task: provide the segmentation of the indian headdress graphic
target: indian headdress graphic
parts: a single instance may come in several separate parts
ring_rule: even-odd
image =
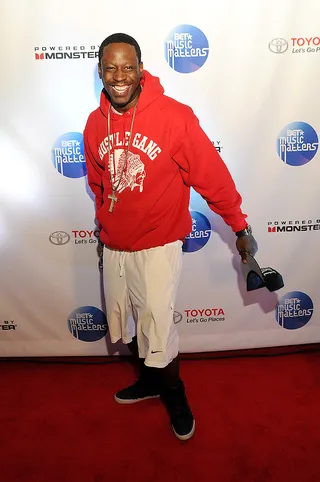
[[[146,176],[145,167],[138,154],[134,154],[129,151],[128,154],[127,161],[117,192],[120,193],[129,187],[132,192],[136,186],[138,187],[141,193],[143,190],[143,183]],[[116,186],[121,176],[121,174],[126,157],[125,150],[121,149],[115,149],[111,157],[112,159],[111,168],[112,182]]]

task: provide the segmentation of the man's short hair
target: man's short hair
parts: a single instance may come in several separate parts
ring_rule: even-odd
[[[138,43],[134,38],[129,35],[122,33],[116,33],[109,36],[104,40],[100,46],[99,51],[99,65],[100,63],[103,55],[103,51],[106,46],[113,43],[125,43],[133,46],[135,49],[139,64],[141,63],[141,51],[140,47]]]

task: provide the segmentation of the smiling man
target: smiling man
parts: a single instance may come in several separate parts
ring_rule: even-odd
[[[141,62],[141,55],[140,48],[137,53],[133,47],[128,44],[110,43],[104,47],[102,51],[100,47],[98,71],[99,75],[103,82],[104,87],[109,96],[111,103],[118,112],[125,112],[135,105],[141,92],[140,80],[143,73],[143,65]]]
[[[178,337],[173,319],[175,302],[181,269],[183,240],[192,230],[192,221],[189,211],[190,190],[191,186],[205,199],[211,209],[222,217],[235,233],[236,245],[244,264],[248,255],[256,252],[256,244],[241,208],[242,200],[226,166],[202,129],[191,108],[166,96],[158,78],[143,69],[140,47],[134,38],[122,33],[110,35],[102,42],[99,53],[99,74],[105,88],[101,91],[100,107],[89,116],[84,134],[85,149],[89,184],[96,197],[96,217],[100,226],[100,239],[104,246],[103,255],[104,284],[110,337],[113,344],[121,339],[140,362],[140,376],[136,383],[118,392],[114,399],[119,403],[128,404],[154,397],[161,397],[168,411],[175,435],[181,440],[188,440],[195,432],[195,421],[187,400],[184,386],[179,374]]]

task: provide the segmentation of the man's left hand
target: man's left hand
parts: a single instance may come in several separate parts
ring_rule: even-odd
[[[246,263],[248,258],[248,255],[254,256],[258,250],[258,246],[256,241],[252,234],[248,234],[237,237],[236,244],[237,249],[242,259],[242,263]]]

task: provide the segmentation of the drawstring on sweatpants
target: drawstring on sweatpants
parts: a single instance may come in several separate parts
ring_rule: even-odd
[[[124,251],[122,252],[121,253],[119,259],[119,269],[120,267],[119,273],[120,277],[122,277],[124,273],[124,265],[126,252]]]

